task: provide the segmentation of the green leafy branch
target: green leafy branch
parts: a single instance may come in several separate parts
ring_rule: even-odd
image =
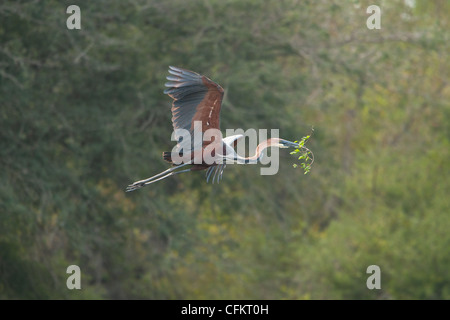
[[[304,170],[304,174],[306,174],[310,172],[312,164],[314,163],[314,155],[311,150],[306,147],[305,146],[306,143],[311,136],[309,135],[304,137],[299,141],[294,142],[299,144],[298,148],[290,153],[291,154],[299,154],[301,155],[297,158],[300,160],[300,167]],[[293,167],[297,169],[298,165],[294,163]]]

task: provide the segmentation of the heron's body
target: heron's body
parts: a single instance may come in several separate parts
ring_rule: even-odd
[[[172,120],[175,136],[178,142],[175,152],[163,152],[163,159],[174,166],[150,178],[135,182],[127,187],[127,191],[133,191],[142,187],[176,174],[193,171],[207,170],[206,175],[208,181],[212,178],[212,182],[220,180],[227,163],[247,164],[258,163],[263,156],[264,150],[269,147],[297,147],[298,144],[282,139],[272,138],[264,141],[257,146],[254,156],[245,158],[238,155],[234,149],[237,142],[244,135],[235,135],[223,138],[220,132],[220,113],[224,91],[222,87],[208,78],[191,71],[180,68],[170,66],[168,80],[165,86],[169,88],[163,92],[173,98],[172,110]],[[195,134],[195,130],[199,130],[202,135],[211,129],[219,133],[212,140],[184,139],[180,132],[187,132],[192,138]],[[183,156],[183,163],[174,162],[174,156]],[[205,154],[210,156],[206,162]]]

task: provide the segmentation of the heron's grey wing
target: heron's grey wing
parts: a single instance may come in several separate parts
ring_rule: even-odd
[[[223,164],[214,165],[209,167],[207,170],[205,175],[208,183],[212,175],[212,183],[216,182],[215,181],[215,180],[219,183],[223,176],[223,172],[226,166],[227,165],[223,163]],[[216,179],[216,175],[217,177],[217,181]]]
[[[209,181],[210,177],[216,166],[214,165],[215,166],[210,166],[207,170],[205,175],[207,180],[207,184]]]
[[[227,145],[233,148],[235,148],[237,144],[238,140],[239,140],[245,136],[241,134],[237,134],[235,135],[224,137],[222,141]]]
[[[200,121],[202,133],[211,128],[220,129],[220,112],[224,91],[220,86],[206,77],[192,71],[176,67],[170,66],[169,71],[170,75],[166,78],[170,81],[164,85],[168,88],[163,92],[174,99],[172,106],[172,121],[176,139],[178,143],[177,147],[178,151],[196,150],[200,146],[194,145],[194,121]],[[190,135],[189,139],[183,137],[182,133]]]
[[[237,156],[239,156],[238,155],[235,149],[237,145],[238,141],[244,137],[245,136],[241,134],[237,134],[237,135],[228,136],[222,139],[223,142],[225,147],[225,151],[224,156],[227,156],[229,161],[231,156],[232,159],[233,158]]]

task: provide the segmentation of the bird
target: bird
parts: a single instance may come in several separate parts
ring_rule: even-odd
[[[224,94],[224,90],[221,86],[205,76],[180,67],[169,66],[169,75],[165,78],[170,81],[164,84],[167,89],[163,92],[173,99],[171,110],[172,116],[172,124],[174,131],[174,137],[178,140],[177,145],[172,152],[163,152],[163,159],[172,164],[172,167],[149,178],[137,181],[127,186],[126,192],[130,192],[175,175],[188,172],[206,170],[205,174],[207,183],[211,180],[218,183],[223,176],[224,169],[228,163],[243,164],[255,164],[260,162],[266,149],[270,147],[289,148],[299,148],[299,143],[277,138],[270,138],[262,142],[256,147],[255,154],[249,157],[241,157],[235,150],[237,143],[245,135],[237,134],[223,138],[220,129],[220,115],[222,102]],[[214,139],[190,139],[197,133],[205,134],[212,131]],[[209,160],[205,156],[207,148],[211,151]]]

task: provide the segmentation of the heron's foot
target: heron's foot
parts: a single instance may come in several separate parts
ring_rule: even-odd
[[[141,188],[146,185],[144,184],[146,183],[139,182],[135,182],[135,183],[128,185],[126,189],[126,192],[130,192]]]

